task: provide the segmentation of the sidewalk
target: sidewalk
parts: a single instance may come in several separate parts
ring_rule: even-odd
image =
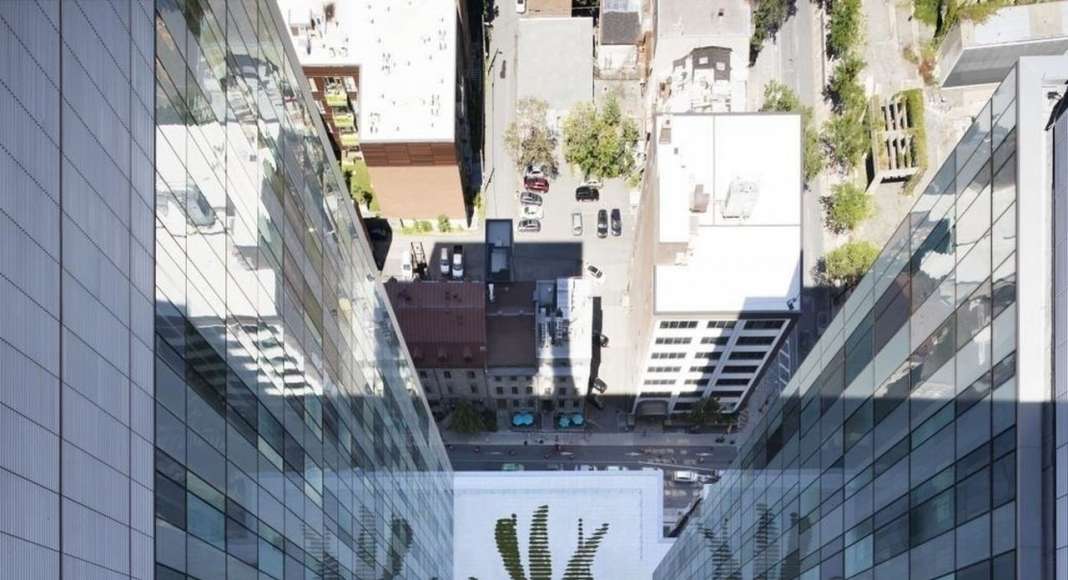
[[[445,444],[492,445],[512,446],[523,445],[525,440],[529,445],[550,445],[558,443],[562,445],[599,446],[623,446],[632,447],[655,446],[711,447],[715,446],[730,447],[730,441],[737,441],[736,434],[727,435],[712,433],[662,433],[640,432],[611,433],[557,432],[522,432],[506,431],[468,435],[442,430],[441,435]],[[717,443],[716,438],[724,437],[724,442]]]

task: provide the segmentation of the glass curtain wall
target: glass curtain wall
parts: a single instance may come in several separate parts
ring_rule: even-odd
[[[1000,86],[883,249],[881,255],[744,446],[731,470],[710,492],[655,575],[657,579],[703,579],[1014,580],[1016,453],[1016,152],[1016,71]]]
[[[452,491],[449,464],[370,260],[367,243],[288,41],[274,0],[156,0],[156,171],[156,578],[451,578]]]

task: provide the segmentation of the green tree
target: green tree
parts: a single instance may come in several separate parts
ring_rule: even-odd
[[[860,186],[852,182],[846,182],[835,185],[829,201],[827,214],[829,227],[836,232],[852,231],[863,221],[872,215],[874,209],[871,196]]]
[[[802,105],[798,97],[791,88],[782,83],[773,80],[765,86],[764,101],[761,111],[791,112],[799,112],[802,117],[803,143],[803,166],[804,178],[806,182],[816,177],[822,170],[824,165],[823,148],[817,131],[812,125],[812,109]]]
[[[760,111],[797,112],[802,110],[802,106],[799,98],[793,90],[788,86],[776,80],[772,80],[765,85],[764,94],[764,102]]]
[[[557,170],[555,151],[557,144],[557,137],[549,124],[547,115],[548,105],[545,101],[533,98],[522,98],[517,103],[515,117],[510,125],[506,128],[504,136],[506,149],[520,171],[530,165],[541,165],[547,168],[551,174],[555,174]]]
[[[860,278],[872,265],[878,254],[879,248],[874,244],[867,241],[851,241],[828,253],[825,259],[825,276],[828,281],[837,285],[851,286],[857,282]]]
[[[832,100],[835,111],[840,113],[854,111],[864,108],[866,103],[865,89],[860,82],[860,74],[867,65],[860,56],[850,54],[839,61],[829,82],[827,90]]]
[[[828,51],[832,56],[840,58],[850,53],[852,49],[861,43],[863,39],[863,17],[861,0],[833,0],[830,11],[829,31],[827,41]]]
[[[690,422],[695,426],[703,426],[718,423],[722,417],[722,408],[718,398],[710,397],[699,400],[695,403],[694,407],[690,410],[689,417]]]
[[[438,216],[437,220],[438,226],[438,231],[446,233],[451,231],[451,223],[448,216],[444,214]]]
[[[778,32],[787,18],[795,12],[796,8],[793,0],[755,0],[755,5],[752,16],[753,28],[750,45],[750,61],[754,62],[765,41],[775,36]]]
[[[636,170],[636,153],[638,138],[638,128],[634,119],[622,113],[617,99],[614,95],[608,97],[599,109],[593,103],[580,103],[568,114],[563,123],[563,141],[565,161],[578,167],[586,178],[592,177],[607,179],[629,175]]]
[[[849,171],[860,164],[869,149],[870,143],[862,111],[859,116],[855,113],[835,115],[824,124],[823,140],[829,152],[830,160],[844,170]]]
[[[451,417],[449,426],[450,430],[459,433],[473,434],[482,432],[486,430],[484,421],[482,416],[468,401],[460,401],[454,409]]]

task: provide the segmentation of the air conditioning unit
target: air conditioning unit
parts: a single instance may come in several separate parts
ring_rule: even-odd
[[[749,218],[760,194],[757,185],[754,181],[739,179],[735,179],[729,186],[727,197],[722,206],[721,214],[723,218],[744,220]]]

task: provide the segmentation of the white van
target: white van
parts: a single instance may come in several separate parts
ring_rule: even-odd
[[[401,269],[400,278],[404,281],[412,281],[414,278],[414,271],[412,253],[409,249],[402,252],[401,259]]]
[[[439,267],[441,272],[442,276],[447,278],[451,273],[449,255],[447,247],[442,247],[440,251]]]
[[[699,477],[694,471],[686,470],[680,470],[678,471],[674,471],[672,475],[672,480],[676,482],[685,483],[695,483],[699,481]]]

